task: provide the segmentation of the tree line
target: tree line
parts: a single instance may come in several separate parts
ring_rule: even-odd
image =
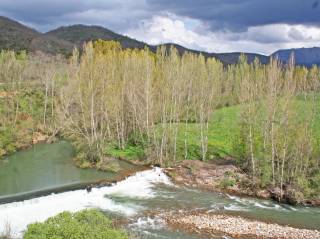
[[[294,58],[288,65],[283,65],[276,59],[272,59],[268,65],[262,65],[257,60],[252,64],[248,64],[244,56],[240,56],[239,64],[226,66],[217,60],[190,53],[180,55],[175,48],[160,47],[155,54],[146,49],[140,50],[122,49],[120,44],[116,42],[97,41],[84,45],[83,51],[74,50],[72,57],[67,60],[42,56],[23,56],[24,61],[12,52],[2,52],[0,59],[0,77],[3,91],[13,93],[32,88],[40,91],[41,96],[36,99],[38,107],[30,103],[29,111],[23,108],[17,96],[10,98],[10,124],[14,124],[14,118],[19,116],[22,109],[25,115],[37,110],[37,124],[52,134],[58,134],[72,139],[78,150],[77,160],[95,164],[108,155],[108,148],[123,150],[131,144],[143,148],[145,155],[144,160],[158,163],[163,165],[194,157],[196,151],[198,160],[209,160],[211,147],[208,141],[212,119],[218,110],[225,107],[238,106],[237,129],[234,133],[232,156],[253,178],[263,185],[274,184],[282,188],[287,184],[319,188],[319,148],[320,127],[319,110],[319,86],[320,80],[319,69],[315,66],[309,69],[294,66]],[[31,72],[37,76],[27,77]],[[37,86],[31,86],[35,81]]]

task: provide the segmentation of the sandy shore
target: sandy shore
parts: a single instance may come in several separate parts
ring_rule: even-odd
[[[184,227],[195,231],[207,233],[211,233],[214,235],[218,232],[224,233],[235,238],[242,238],[248,236],[254,238],[287,239],[320,239],[320,231],[315,230],[299,229],[286,226],[282,226],[277,224],[271,224],[263,222],[255,221],[247,219],[240,217],[229,216],[223,215],[197,214],[181,215],[172,215],[168,214],[170,215],[165,216],[166,220],[169,225],[178,226]]]

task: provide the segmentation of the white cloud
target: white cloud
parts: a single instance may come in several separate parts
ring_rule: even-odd
[[[214,52],[231,52],[235,51],[254,52],[266,54],[270,54],[279,49],[284,48],[292,48],[320,46],[320,28],[314,26],[279,24],[270,24],[262,26],[249,27],[246,32],[234,32],[223,30],[212,31],[201,21],[185,17],[181,17],[169,13],[161,15],[155,16],[150,21],[142,21],[137,29],[130,29],[125,32],[127,35],[152,44],[157,44],[170,42],[182,45],[189,48]]]
[[[171,42],[183,45],[184,46],[197,45],[199,49],[201,46],[197,44],[199,40],[202,42],[206,40],[207,36],[203,36],[199,34],[193,29],[188,29],[188,26],[184,23],[188,20],[185,18],[180,18],[171,14],[166,14],[166,16],[155,16],[149,21],[143,21],[137,29],[129,29],[126,34],[137,39],[146,41],[151,44],[155,44]],[[196,19],[194,22],[198,22]],[[188,25],[193,25],[192,23]]]

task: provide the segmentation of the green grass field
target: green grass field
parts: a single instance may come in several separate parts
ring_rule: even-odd
[[[208,137],[208,148],[207,159],[212,159],[230,157],[238,158],[239,156],[236,147],[239,140],[241,129],[241,118],[242,106],[238,105],[218,109],[213,113],[212,118],[209,124]],[[201,159],[201,144],[200,125],[196,123],[189,123],[186,131],[186,127],[184,123],[178,123],[177,146],[177,158],[181,160],[185,158],[185,138],[188,146],[188,154],[187,159]],[[305,120],[312,112],[314,106],[316,113],[313,118],[312,125],[313,139],[315,147],[320,147],[320,96],[316,95],[316,104],[313,104],[312,98],[308,96],[306,102],[303,96],[297,97],[293,102],[292,112],[294,124],[292,125],[297,125]],[[140,146],[135,146],[129,145],[123,151],[116,148],[109,148],[106,153],[115,157],[120,157],[128,159],[135,159],[144,156],[144,149]],[[171,142],[174,143],[173,132],[176,125],[173,125],[172,130],[169,134],[171,135]]]

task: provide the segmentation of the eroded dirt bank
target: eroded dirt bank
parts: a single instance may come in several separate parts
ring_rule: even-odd
[[[164,169],[167,175],[177,184],[193,187],[206,190],[222,192],[236,195],[278,200],[280,197],[281,190],[276,187],[259,188],[254,179],[250,178],[247,174],[234,164],[232,160],[226,161],[220,164],[216,164],[211,162],[204,162],[196,160],[184,160],[174,167]],[[320,206],[320,199],[315,199],[295,198],[296,191],[288,186],[282,190],[282,198],[281,202],[294,205],[296,204],[300,204],[316,206]]]

